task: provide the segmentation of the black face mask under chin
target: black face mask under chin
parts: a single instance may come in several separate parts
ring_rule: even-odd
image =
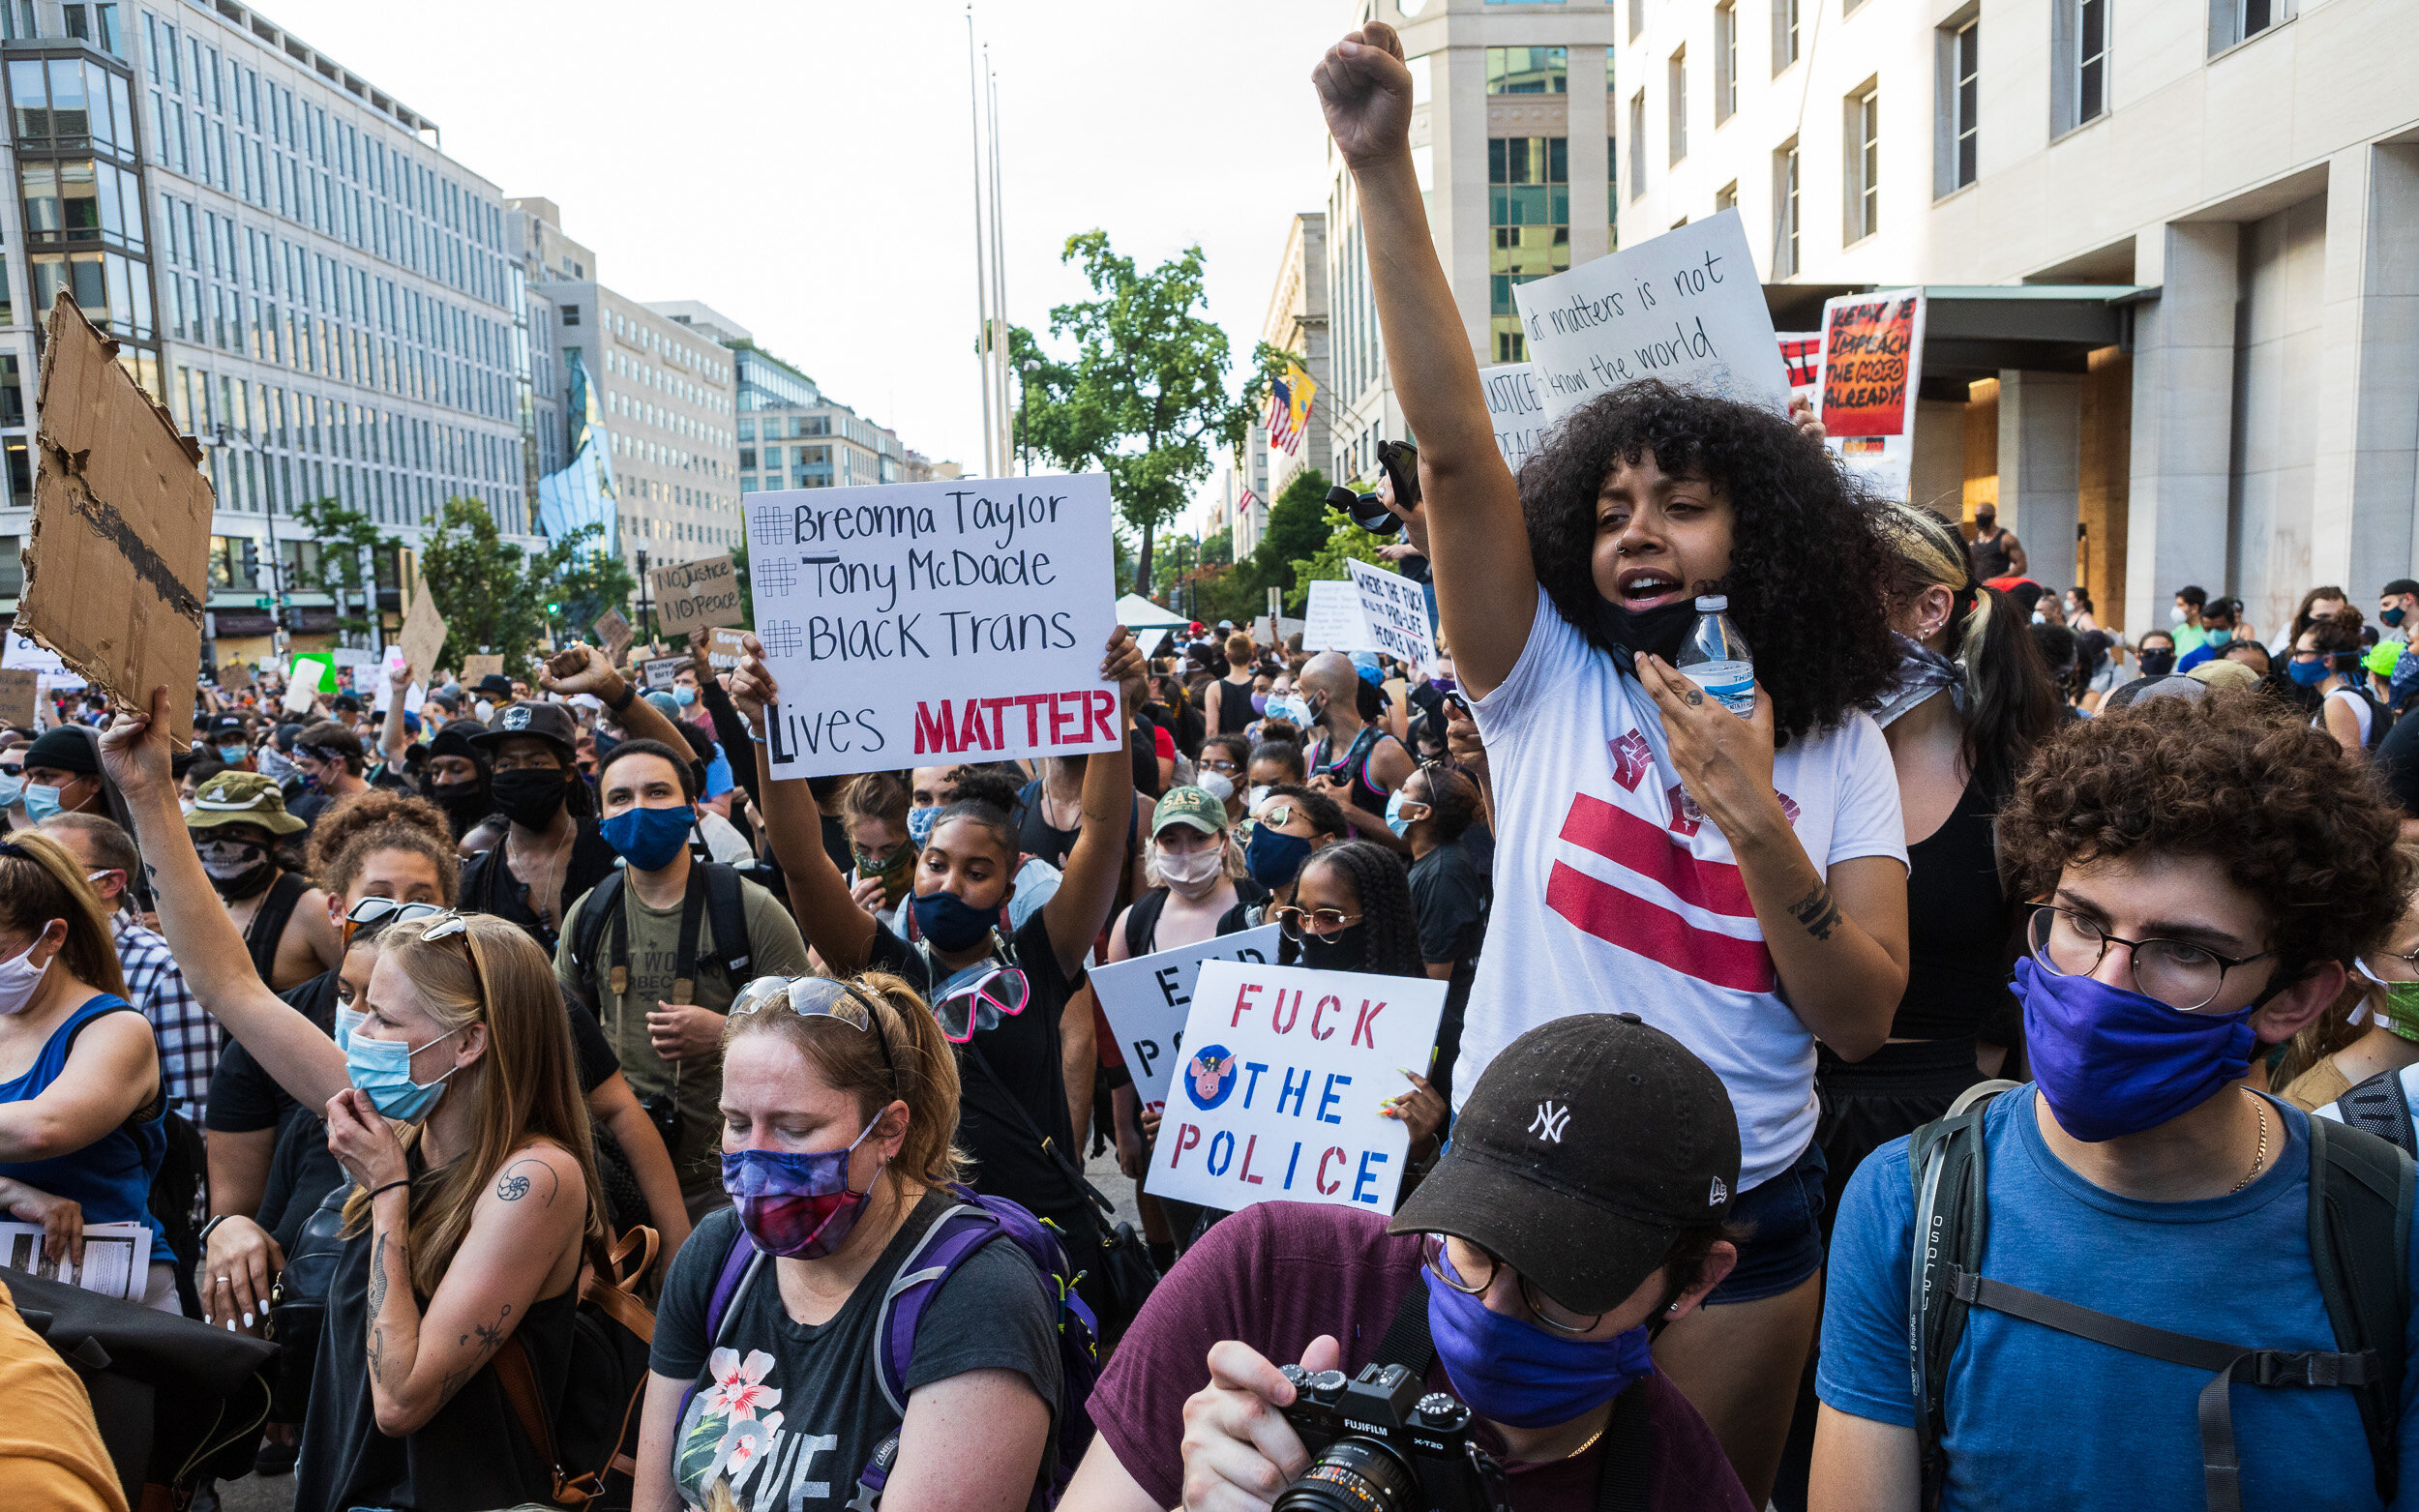
[[[562,771],[552,768],[531,768],[496,772],[491,782],[496,806],[510,821],[531,829],[542,829],[551,824],[568,797],[569,786]]]
[[[1595,629],[1598,637],[1631,653],[1646,652],[1672,663],[1697,619],[1692,596],[1684,596],[1669,603],[1644,611],[1630,610],[1598,596],[1597,603],[1598,620]],[[1622,670],[1634,673],[1628,654],[1622,657]]]

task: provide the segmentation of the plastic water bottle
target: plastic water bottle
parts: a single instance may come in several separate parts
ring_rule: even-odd
[[[1736,715],[1744,719],[1752,718],[1755,707],[1754,675],[1750,650],[1727,615],[1727,599],[1723,596],[1703,596],[1693,600],[1698,615],[1690,635],[1678,651],[1675,667]]]

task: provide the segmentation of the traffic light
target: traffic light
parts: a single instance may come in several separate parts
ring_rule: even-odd
[[[246,587],[256,586],[259,563],[258,544],[253,537],[242,537],[242,581]]]

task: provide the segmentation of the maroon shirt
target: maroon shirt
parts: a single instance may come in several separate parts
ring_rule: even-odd
[[[1180,1503],[1182,1408],[1187,1398],[1209,1382],[1208,1352],[1218,1341],[1239,1340],[1276,1363],[1298,1361],[1312,1339],[1329,1333],[1341,1342],[1346,1373],[1355,1374],[1373,1357],[1407,1290],[1421,1286],[1419,1238],[1389,1236],[1384,1217],[1325,1204],[1271,1201],[1255,1204],[1218,1222],[1162,1280],[1102,1372],[1089,1406],[1098,1431],[1137,1484],[1162,1507]],[[1650,1505],[1658,1512],[1753,1512],[1714,1434],[1680,1391],[1658,1373],[1648,1378]],[[1508,1470],[1515,1512],[1595,1512],[1601,1440],[1574,1458]],[[1481,1442],[1501,1460],[1503,1442],[1482,1423]],[[1441,1363],[1427,1376],[1430,1387],[1452,1389]]]

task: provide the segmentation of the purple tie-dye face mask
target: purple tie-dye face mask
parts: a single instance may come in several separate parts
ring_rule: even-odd
[[[851,1192],[847,1182],[849,1157],[881,1119],[879,1112],[850,1146],[834,1151],[791,1152],[751,1149],[723,1152],[723,1182],[737,1210],[745,1232],[760,1251],[780,1258],[810,1260],[826,1256],[843,1244],[870,1200],[872,1182],[864,1192]]]

